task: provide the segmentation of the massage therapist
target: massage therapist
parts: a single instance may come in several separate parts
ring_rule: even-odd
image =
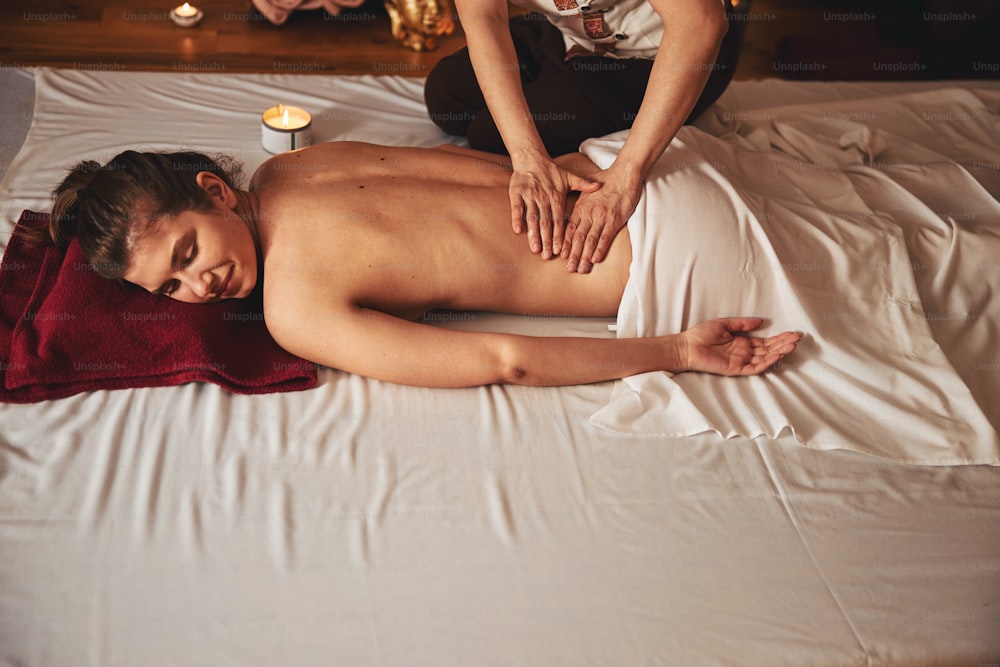
[[[448,133],[467,136],[471,148],[510,155],[514,171],[509,190],[514,233],[526,232],[531,250],[548,259],[561,255],[570,271],[587,272],[605,256],[611,241],[637,206],[646,174],[682,125],[719,98],[732,76],[744,23],[729,30],[725,7],[720,0],[514,0],[518,4],[538,12],[509,20],[507,0],[455,0],[469,47],[441,60],[426,79],[425,98],[432,120]],[[583,140],[632,127],[629,137],[613,165],[586,180],[556,165],[550,156],[575,152]],[[564,225],[564,203],[569,189],[582,192],[571,219]]]

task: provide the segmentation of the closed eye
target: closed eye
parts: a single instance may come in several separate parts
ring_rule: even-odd
[[[198,249],[197,243],[193,243],[188,257],[183,260],[180,265],[180,268],[184,269],[191,264],[197,255]]]
[[[198,249],[197,243],[193,243],[189,255],[178,265],[182,270],[188,267],[193,261],[197,255]],[[179,280],[173,279],[167,284],[166,288],[159,293],[170,297],[180,287]]]

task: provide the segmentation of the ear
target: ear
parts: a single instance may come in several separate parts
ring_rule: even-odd
[[[235,208],[238,202],[236,194],[220,177],[211,172],[201,171],[196,176],[196,181],[199,186],[207,191],[211,197],[226,208],[231,210]]]

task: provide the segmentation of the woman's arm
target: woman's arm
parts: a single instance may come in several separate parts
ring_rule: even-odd
[[[563,234],[564,202],[569,191],[594,192],[600,185],[560,168],[549,156],[539,135],[525,98],[519,73],[519,64],[510,34],[507,0],[456,0],[456,6],[466,38],[471,62],[488,107],[511,159],[514,171],[509,188],[512,230],[519,234],[526,231],[530,249],[546,258],[558,255]]]
[[[507,0],[456,0],[456,6],[466,38],[471,62],[484,97],[507,148],[516,164],[519,157],[528,154],[547,154],[533,122],[523,91],[519,71],[519,64],[510,34]]]
[[[619,171],[641,187],[641,182],[686,120],[700,97],[715,65],[721,43],[728,29],[728,21],[719,0],[648,0],[664,22],[664,35],[656,55],[644,98],[625,144],[611,169]]]
[[[651,338],[613,339],[574,337],[535,337],[495,333],[463,332],[412,322],[349,303],[337,308],[296,312],[287,302],[266,315],[268,327],[278,344],[294,355],[344,371],[394,383],[430,387],[462,387],[505,383],[542,386],[583,384],[604,381],[656,370],[676,372],[699,370],[728,375],[747,375],[761,372],[793,350],[800,336],[788,333],[762,339],[740,335],[761,326],[760,320],[749,318],[714,320],[679,334]]]
[[[603,259],[614,237],[624,225],[637,205],[646,176],[690,114],[702,93],[716,60],[720,46],[728,28],[726,16],[719,0],[649,0],[664,23],[664,34],[658,49],[642,103],[624,146],[609,169],[593,177],[603,184],[597,192],[581,195],[566,230],[566,242],[561,253],[570,271],[588,272],[592,264]]]

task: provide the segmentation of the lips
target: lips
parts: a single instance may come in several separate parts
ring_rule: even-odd
[[[235,272],[235,266],[231,266],[227,275],[220,289],[223,298],[231,298],[239,292],[240,285],[236,284],[234,285],[232,280]]]
[[[214,292],[217,296],[218,299],[230,298],[240,290],[238,285],[231,286],[233,276],[235,270],[235,266],[231,265],[224,279],[217,290]]]

